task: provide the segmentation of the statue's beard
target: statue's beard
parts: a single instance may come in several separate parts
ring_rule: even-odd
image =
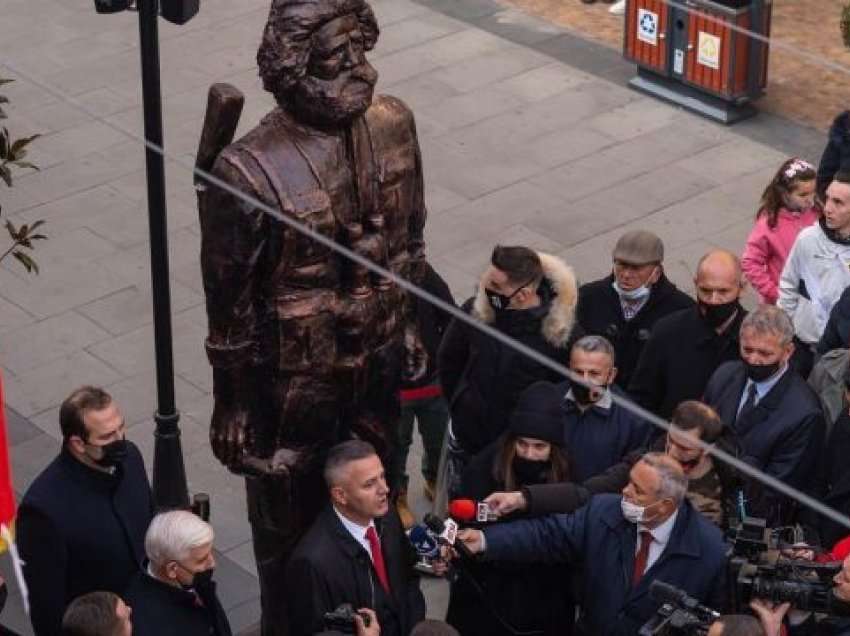
[[[344,73],[332,80],[326,80],[307,75],[299,81],[291,97],[291,109],[296,118],[323,126],[337,126],[348,123],[365,112],[371,104],[374,88],[377,81],[377,71],[366,62],[352,70]]]

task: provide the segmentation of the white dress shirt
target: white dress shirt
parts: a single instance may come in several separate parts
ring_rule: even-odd
[[[369,527],[374,527],[374,520],[370,521],[369,525],[365,526],[362,526],[347,518],[334,507],[334,511],[345,528],[350,534],[365,550],[368,555],[372,558],[371,547],[366,537],[366,533]]]
[[[646,564],[644,574],[652,567],[665,550],[670,538],[678,513],[678,508],[668,519],[654,529],[638,524],[636,530],[637,534],[637,538],[635,554],[637,554],[640,548],[640,533],[644,531],[649,531],[653,537],[653,541],[650,545]]]

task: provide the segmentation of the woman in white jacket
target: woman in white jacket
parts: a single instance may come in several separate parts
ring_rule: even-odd
[[[850,286],[850,170],[837,173],[827,190],[827,198],[823,215],[819,222],[801,231],[793,245],[780,277],[778,304],[792,319],[798,339],[808,345],[814,345],[820,339],[832,308],[846,287]]]

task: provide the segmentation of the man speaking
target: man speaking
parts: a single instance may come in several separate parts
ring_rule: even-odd
[[[647,453],[631,470],[629,483],[621,495],[598,495],[573,515],[558,515],[497,525],[484,531],[468,529],[460,532],[459,537],[473,553],[482,553],[483,558],[501,561],[552,563],[567,562],[575,564],[579,578],[582,633],[597,636],[633,636],[655,613],[661,604],[650,597],[649,588],[652,580],[661,580],[681,589],[704,604],[719,610],[724,600],[725,552],[721,532],[691,506],[685,498],[687,479],[676,461],[660,453]]]

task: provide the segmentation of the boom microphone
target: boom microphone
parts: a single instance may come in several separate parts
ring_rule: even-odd
[[[707,617],[713,619],[719,618],[720,614],[712,609],[703,605],[696,599],[688,595],[685,591],[667,583],[659,580],[654,580],[650,585],[649,594],[652,599],[661,603],[665,603],[688,610],[703,617]]]
[[[463,522],[472,522],[484,523],[498,520],[495,512],[491,510],[488,504],[484,502],[476,502],[470,499],[457,499],[450,502],[448,506],[449,515],[453,518]]]

